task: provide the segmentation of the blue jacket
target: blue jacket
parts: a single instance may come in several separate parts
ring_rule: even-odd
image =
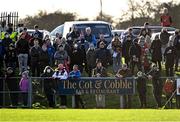
[[[53,58],[55,53],[55,48],[52,46],[48,46],[47,50],[48,52],[48,56],[51,58]]]
[[[89,35],[85,35],[85,40],[90,43],[93,43],[96,48],[96,42],[97,44],[95,35],[91,34]]]
[[[78,71],[72,71],[69,73],[69,77],[72,78],[80,78],[81,77],[81,73],[78,69]]]
[[[43,33],[40,32],[40,31],[36,31],[33,33],[33,37],[37,36],[39,39],[43,39]]]

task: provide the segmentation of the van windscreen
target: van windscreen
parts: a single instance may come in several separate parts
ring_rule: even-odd
[[[110,28],[108,24],[75,24],[77,25],[73,25],[78,29],[78,31],[85,34],[85,30],[88,26],[89,27],[91,28],[91,32],[94,34],[97,39],[98,39],[100,34],[103,34],[105,38],[108,37],[112,36],[111,35],[111,33]]]

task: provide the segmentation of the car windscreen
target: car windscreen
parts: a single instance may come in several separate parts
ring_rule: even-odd
[[[73,26],[77,26],[75,27],[79,30],[78,31],[82,33],[82,31],[85,35],[85,30],[88,26],[89,27],[91,28],[91,32],[95,35],[96,38],[99,38],[99,35],[102,34],[103,34],[105,38],[108,37],[112,36],[111,35],[111,31],[110,28],[108,24],[77,24]]]
[[[136,36],[140,34],[141,28],[133,28],[133,31],[132,31],[135,36],[136,34]]]
[[[27,33],[31,36],[33,36],[33,33],[36,31],[27,31]]]
[[[153,28],[151,29],[152,33],[156,33],[161,32],[161,31],[163,27],[160,28]],[[171,27],[164,27],[164,28],[168,30],[166,31],[175,31],[175,28]]]
[[[58,33],[64,34],[63,33],[64,27],[64,23],[63,25],[61,25],[55,28],[50,34],[51,36],[55,36],[57,32]]]

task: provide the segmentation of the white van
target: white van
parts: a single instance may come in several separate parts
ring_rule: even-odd
[[[70,28],[74,26],[78,29],[79,32],[85,32],[85,28],[90,27],[92,31],[93,34],[95,35],[96,39],[99,39],[99,34],[104,34],[104,36],[108,43],[110,43],[112,39],[112,35],[111,30],[112,30],[111,25],[110,23],[102,21],[73,21],[69,22],[66,22],[63,24],[57,27],[50,33],[51,37],[55,37],[56,33],[61,33],[65,39],[68,32],[69,33]]]

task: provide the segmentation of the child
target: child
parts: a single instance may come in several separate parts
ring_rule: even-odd
[[[166,79],[165,84],[164,83],[163,89],[166,95],[167,100],[169,100],[170,98],[169,107],[172,108],[172,98],[170,99],[171,96],[174,90],[174,84],[172,80],[170,79]]]
[[[29,75],[28,77],[29,71],[25,71],[22,73],[22,77],[19,84],[20,90],[22,91],[23,101],[23,105],[26,106],[28,105],[28,97],[29,83]]]

